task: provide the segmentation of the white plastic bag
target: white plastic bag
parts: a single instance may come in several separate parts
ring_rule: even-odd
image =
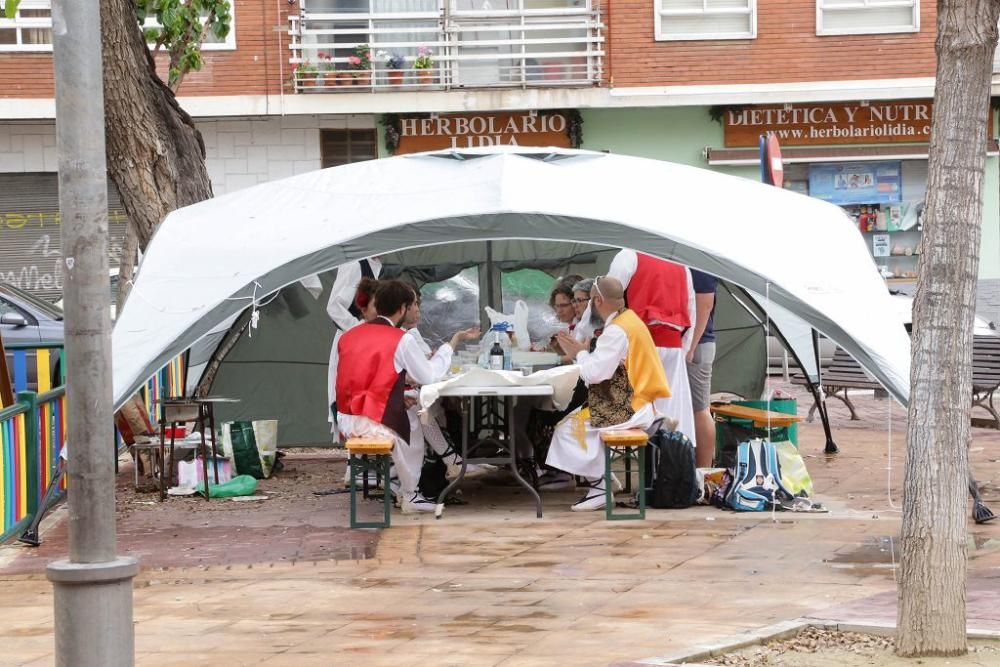
[[[515,302],[514,314],[508,314],[499,312],[487,306],[485,311],[490,320],[491,326],[501,323],[505,323],[513,325],[515,340],[516,338],[516,348],[523,351],[530,350],[531,346],[530,336],[528,330],[528,324],[529,310],[527,305],[522,299]]]

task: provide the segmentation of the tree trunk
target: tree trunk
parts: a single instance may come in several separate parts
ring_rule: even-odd
[[[955,655],[966,653],[967,488],[970,427],[972,342],[982,214],[982,191],[993,55],[997,41],[997,25],[1000,0],[938,0],[937,70],[927,192],[913,319],[911,387],[908,422],[903,511],[897,652],[904,656]]]
[[[154,60],[148,49],[137,21],[133,0],[101,0],[105,108],[108,173],[117,187],[134,236],[132,246],[144,249],[161,221],[172,210],[213,197],[205,161],[204,143],[190,116],[179,106],[174,95],[156,73]],[[123,257],[124,274],[131,275],[134,252],[131,257]],[[127,279],[120,282],[119,290],[126,289]]]

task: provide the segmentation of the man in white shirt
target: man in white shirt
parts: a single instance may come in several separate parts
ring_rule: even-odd
[[[340,335],[363,321],[363,315],[356,302],[357,292],[359,284],[364,276],[377,280],[382,270],[382,262],[378,256],[339,266],[328,302],[327,312],[336,327],[328,365],[328,420],[330,424],[334,443],[339,441],[336,417],[333,411],[336,401],[337,347]]]
[[[407,389],[404,393],[410,426],[410,444],[418,447],[426,444],[443,460],[447,468],[447,478],[456,478],[461,467],[461,458],[445,437],[438,420],[444,420],[444,409],[437,403],[429,409],[425,419],[421,420],[419,414],[419,384],[408,377],[408,383],[416,386]],[[432,350],[418,329],[421,317],[420,309],[421,297],[419,291],[414,290],[415,301],[408,309],[402,325],[408,336],[415,338],[420,349],[429,359],[432,355]],[[469,464],[466,470],[465,479],[473,479],[487,473],[491,468],[475,464]]]
[[[618,279],[624,287],[627,304],[649,328],[671,389],[671,396],[657,401],[655,408],[659,414],[677,419],[680,431],[697,447],[697,436],[686,362],[687,351],[698,342],[693,340],[694,327],[696,320],[696,300],[690,268],[626,249],[615,254],[607,275]]]
[[[559,343],[579,366],[580,377],[588,386],[588,407],[572,413],[558,425],[553,436],[546,463],[551,466],[586,479],[588,491],[571,509],[575,511],[589,511],[603,508],[606,504],[604,447],[599,437],[602,431],[635,428],[645,430],[651,427],[658,416],[654,406],[657,401],[670,396],[670,388],[660,365],[652,337],[642,320],[632,311],[625,307],[623,286],[616,278],[604,277],[595,281],[592,293],[592,309],[603,319],[605,326],[592,353],[588,352],[589,341],[578,342],[568,333],[559,334]]]
[[[401,505],[403,513],[434,511],[435,505],[419,494],[418,485],[423,459],[423,443],[416,447],[409,442],[410,428],[404,396],[405,379],[408,374],[418,384],[430,384],[443,378],[450,365],[454,346],[463,340],[478,337],[478,330],[472,329],[458,332],[428,360],[416,339],[398,328],[414,299],[413,290],[398,280],[380,283],[375,296],[376,319],[370,323],[359,324],[343,334],[338,341],[339,362],[336,380],[338,423],[344,437],[382,437],[392,439],[394,443],[392,458],[399,481]]]

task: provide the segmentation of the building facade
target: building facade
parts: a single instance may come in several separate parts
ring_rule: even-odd
[[[867,0],[855,3],[814,0],[299,0],[280,3],[234,0],[234,28],[229,37],[206,45],[204,70],[189,74],[178,92],[182,104],[196,119],[206,141],[209,170],[216,195],[322,167],[432,148],[511,144],[576,146],[662,159],[759,180],[757,136],[771,130],[779,136],[785,161],[786,187],[842,205],[859,225],[887,280],[906,289],[915,277],[927,167],[927,139],[933,112],[935,5],[927,0]],[[58,293],[55,181],[56,161],[49,0],[23,0],[14,19],[0,18],[0,278],[47,296]],[[995,128],[991,123],[985,186],[981,278],[1000,279],[1000,187]],[[125,220],[112,187],[113,239]],[[657,215],[671,215],[668,201]]]

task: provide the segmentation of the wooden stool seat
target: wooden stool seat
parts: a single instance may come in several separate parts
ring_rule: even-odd
[[[600,437],[606,446],[613,447],[642,447],[647,446],[649,436],[645,431],[638,429],[627,429],[616,431],[605,431],[600,433]]]
[[[390,511],[391,495],[389,480],[390,457],[395,443],[389,438],[367,437],[348,438],[345,445],[349,455],[350,494],[350,528],[387,528],[390,524]],[[376,472],[379,480],[384,480],[383,509],[383,520],[379,522],[362,522],[357,519],[357,491],[356,476],[362,475],[363,497],[368,499],[368,474],[370,470]],[[369,457],[374,457],[374,463],[369,461]]]

